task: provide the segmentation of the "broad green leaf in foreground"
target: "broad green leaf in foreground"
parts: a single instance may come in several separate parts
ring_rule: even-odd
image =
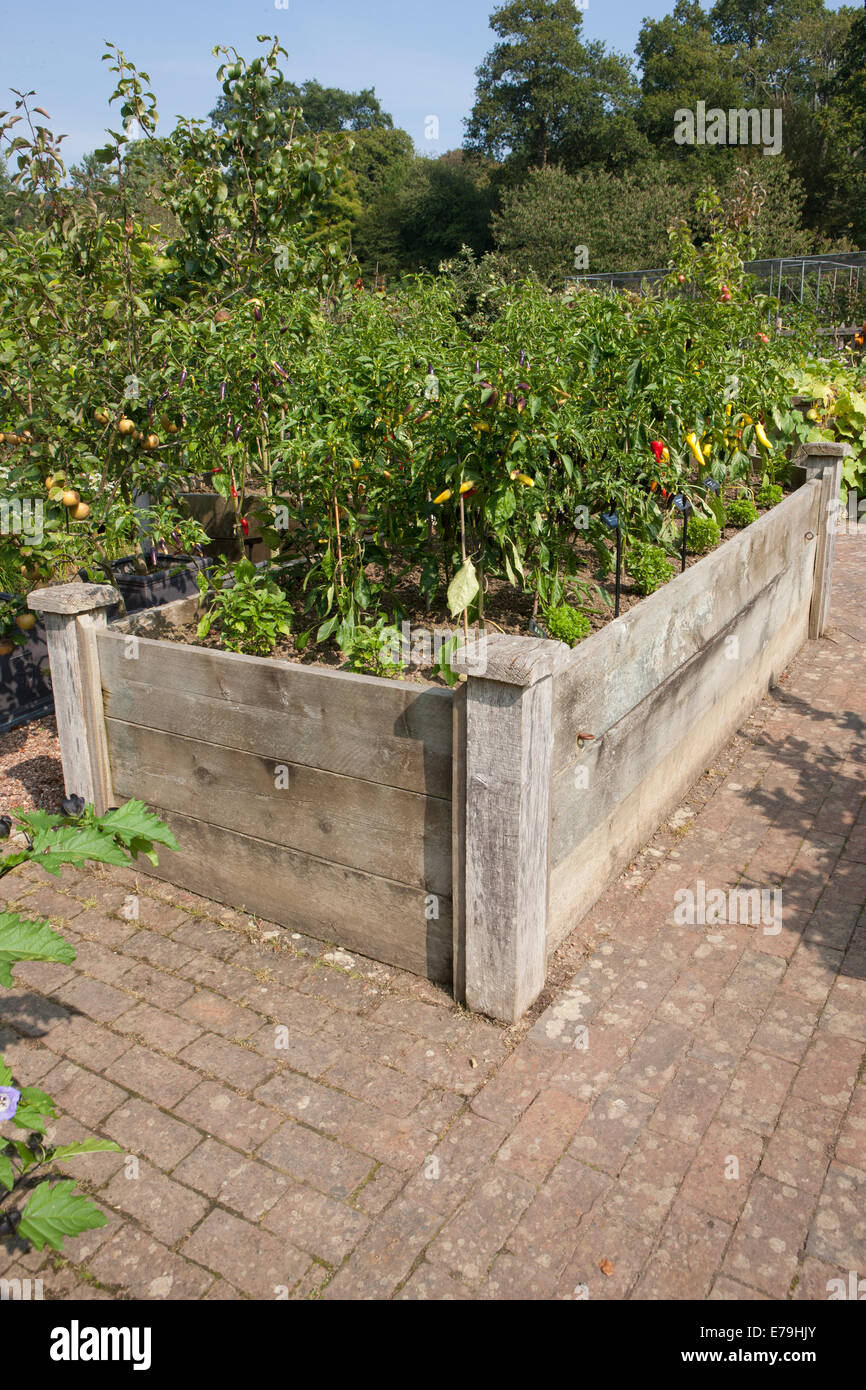
[[[14,1171],[12,1166],[11,1159],[0,1153],[0,1182],[7,1190],[11,1191],[14,1183]]]
[[[112,835],[106,834],[97,827],[69,825],[40,831],[34,838],[33,846],[34,856],[42,868],[59,875],[62,864],[82,864],[88,861],[100,862],[124,866],[128,864],[128,858],[122,847],[116,844]]]
[[[44,1182],[33,1192],[22,1213],[18,1234],[25,1239],[30,1240],[39,1252],[47,1244],[62,1254],[64,1237],[76,1236],[87,1230],[101,1227],[107,1224],[107,1218],[88,1197],[74,1191],[74,1180],[65,1180],[54,1183]]]
[[[71,1157],[96,1152],[120,1152],[120,1146],[113,1141],[89,1138],[84,1141],[67,1145],[59,1146],[53,1151],[52,1160],[64,1160]]]
[[[148,841],[165,846],[175,851],[179,849],[176,839],[167,826],[139,800],[131,799],[123,805],[108,812],[98,819],[100,827],[123,842],[133,853],[140,852],[141,842]],[[153,854],[146,855],[156,862]]]
[[[12,912],[0,912],[0,984],[10,989],[14,984],[11,972],[11,966],[20,961],[39,960],[69,964],[75,960],[75,948],[52,929],[44,919],[29,919]]]

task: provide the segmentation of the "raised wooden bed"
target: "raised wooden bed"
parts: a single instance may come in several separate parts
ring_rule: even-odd
[[[517,1019],[543,988],[548,954],[591,905],[762,696],[807,636],[820,636],[826,624],[843,445],[821,446],[822,472],[743,532],[575,649],[539,638],[495,636],[455,691],[182,645],[160,635],[192,614],[190,599],[108,625],[105,614],[117,595],[109,586],[71,585],[32,593],[28,603],[46,616],[66,788],[101,807],[134,795],[148,801],[172,826],[182,849],[161,855],[160,877],[270,920],[451,985],[470,1007],[504,1020]]]

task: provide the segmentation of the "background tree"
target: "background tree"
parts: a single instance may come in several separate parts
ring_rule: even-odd
[[[518,274],[532,273],[546,285],[562,285],[565,277],[574,275],[575,247],[579,244],[588,247],[588,272],[662,267],[667,264],[668,248],[667,226],[677,214],[685,215],[689,208],[689,194],[662,165],[615,175],[606,170],[585,171],[572,176],[559,166],[532,170],[522,184],[503,193],[501,210],[492,216],[492,229],[497,247]]]
[[[679,109],[695,109],[698,100],[704,100],[708,108],[739,106],[740,88],[733,69],[730,47],[717,42],[710,17],[696,0],[677,0],[673,13],[659,20],[646,19],[641,27],[636,52],[642,72],[638,123],[656,148],[673,158],[695,158],[698,148],[674,144],[674,112]]]
[[[606,138],[611,118],[631,118],[638,93],[627,58],[608,52],[601,42],[582,42],[582,16],[572,0],[512,0],[493,11],[489,25],[500,38],[477,71],[478,82],[473,110],[466,123],[466,148],[496,159],[508,158],[520,167],[540,167],[564,158],[572,168],[609,156],[613,143]]]
[[[280,90],[269,93],[269,108],[287,115],[301,108],[300,127],[311,133],[323,132],[354,131],[393,127],[393,120],[390,114],[383,111],[373,88],[353,93],[334,87],[327,88],[314,79],[309,79],[300,85],[284,80]],[[210,115],[211,122],[218,127],[224,126],[229,108],[225,95],[221,95]]]

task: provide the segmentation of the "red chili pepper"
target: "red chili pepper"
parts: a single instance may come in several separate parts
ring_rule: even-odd
[[[242,517],[240,520],[241,527],[245,536],[249,536],[249,524],[246,518]]]
[[[234,500],[237,500],[237,493],[236,488],[233,484],[231,488],[231,493]]]
[[[659,463],[662,461],[662,456],[664,445],[662,441],[656,441],[651,441],[650,447],[655,457],[656,462]]]

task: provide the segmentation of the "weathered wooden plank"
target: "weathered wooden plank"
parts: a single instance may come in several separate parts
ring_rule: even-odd
[[[112,802],[112,789],[106,745],[95,633],[106,628],[106,609],[120,597],[110,585],[70,584],[35,591],[28,596],[28,607],[44,615],[58,733],[66,794],[81,796],[102,814]]]
[[[585,745],[578,759],[554,776],[551,798],[551,865],[556,866],[649,776],[654,767],[683,752],[689,742],[693,726],[737,684],[743,673],[759,663],[777,629],[786,625],[788,614],[808,602],[811,595],[814,542],[803,548],[797,564],[770,582],[723,630],[600,737]]]
[[[438,898],[433,906],[438,915],[432,915],[428,894],[386,878],[347,868],[155,806],[156,811],[172,829],[180,846],[179,853],[160,849],[158,869],[147,871],[176,885],[243,911],[450,986],[452,971],[451,899]]]
[[[115,803],[107,741],[96,638],[98,632],[105,630],[107,618],[105,609],[79,614],[74,623],[79,651],[80,687],[83,703],[83,712],[92,796],[84,798],[91,801],[100,816]]]
[[[460,1002],[465,1001],[466,985],[465,937],[465,858],[466,836],[466,708],[467,684],[462,684],[454,690],[453,711],[452,842],[451,855],[452,877],[453,959],[453,986],[455,999]]]
[[[821,483],[817,479],[798,490],[749,527],[574,649],[568,666],[554,674],[554,769],[556,773],[574,759],[578,733],[602,734],[724,629],[742,608],[775,577],[789,568],[806,546],[815,546],[805,535],[816,532]]]
[[[650,836],[657,825],[680,801],[682,796],[766,692],[768,686],[786,666],[807,638],[809,602],[808,594],[797,608],[786,608],[779,625],[758,659],[741,672],[736,684],[703,710],[684,738],[669,743],[663,757],[643,779],[620,797],[606,818],[586,835],[577,834],[571,852],[553,868],[550,875],[548,948],[551,952],[574,927]]]
[[[844,452],[850,453],[850,446],[846,444],[836,444],[836,456],[827,458],[821,482],[821,488],[813,600],[810,612],[809,637],[815,640],[825,633],[829,615],[839,509],[839,495],[841,486]]]
[[[368,871],[447,897],[451,894],[451,805],[448,801],[368,781],[363,781],[170,733],[108,719],[107,724],[109,753],[116,792],[123,797],[135,796],[188,816],[346,866]]]
[[[130,637],[109,630],[98,638],[106,712],[109,717],[285,761],[451,799],[452,693],[448,690],[177,644]]]
[[[528,687],[470,676],[467,695],[465,905],[466,929],[466,1001],[469,1007],[504,1021],[516,1021],[542,990],[545,975],[552,681],[549,674]]]

